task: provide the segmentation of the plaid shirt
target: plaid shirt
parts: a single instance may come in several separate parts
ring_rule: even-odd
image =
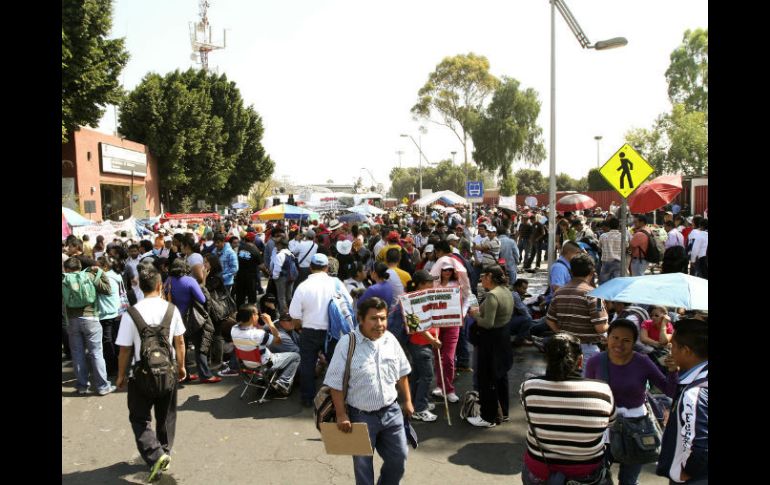
[[[614,229],[601,235],[599,239],[599,244],[602,252],[601,261],[606,262],[615,260],[620,261],[622,253],[621,250],[621,238],[622,236],[619,230]],[[626,241],[627,248],[630,241]]]

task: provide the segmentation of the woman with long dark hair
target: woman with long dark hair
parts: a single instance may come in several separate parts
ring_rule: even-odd
[[[604,437],[605,430],[615,421],[615,407],[612,392],[607,384],[596,380],[581,378],[583,357],[579,339],[569,334],[560,333],[552,337],[545,346],[547,365],[545,376],[531,378],[522,383],[519,393],[528,424],[527,445],[522,468],[522,481],[524,485],[542,485],[560,473],[562,484],[566,478],[601,485],[613,485],[606,467]]]

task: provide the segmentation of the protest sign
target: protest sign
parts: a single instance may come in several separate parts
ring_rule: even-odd
[[[408,333],[420,332],[432,327],[450,327],[463,325],[461,288],[457,287],[447,287],[445,288],[435,288],[404,294],[399,297],[401,302],[404,320]]]

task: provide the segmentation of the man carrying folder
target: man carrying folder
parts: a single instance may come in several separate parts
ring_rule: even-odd
[[[346,434],[352,431],[352,423],[366,423],[372,447],[376,449],[384,461],[378,483],[382,485],[397,485],[404,474],[407,455],[407,439],[404,429],[404,417],[397,401],[398,394],[396,384],[402,395],[404,411],[409,418],[414,413],[407,376],[412,369],[396,337],[387,331],[387,303],[378,298],[372,297],[360,303],[358,309],[359,327],[338,342],[323,383],[330,387],[336,414],[337,427]],[[353,456],[356,485],[374,485],[373,456]],[[343,403],[343,379],[350,338],[355,338],[355,347],[350,368],[350,375],[346,399]]]

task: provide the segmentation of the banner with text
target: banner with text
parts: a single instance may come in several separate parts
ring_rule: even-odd
[[[408,333],[414,333],[423,331],[431,327],[451,327],[463,325],[461,288],[457,287],[435,288],[404,294],[399,297],[402,307],[404,321]]]

